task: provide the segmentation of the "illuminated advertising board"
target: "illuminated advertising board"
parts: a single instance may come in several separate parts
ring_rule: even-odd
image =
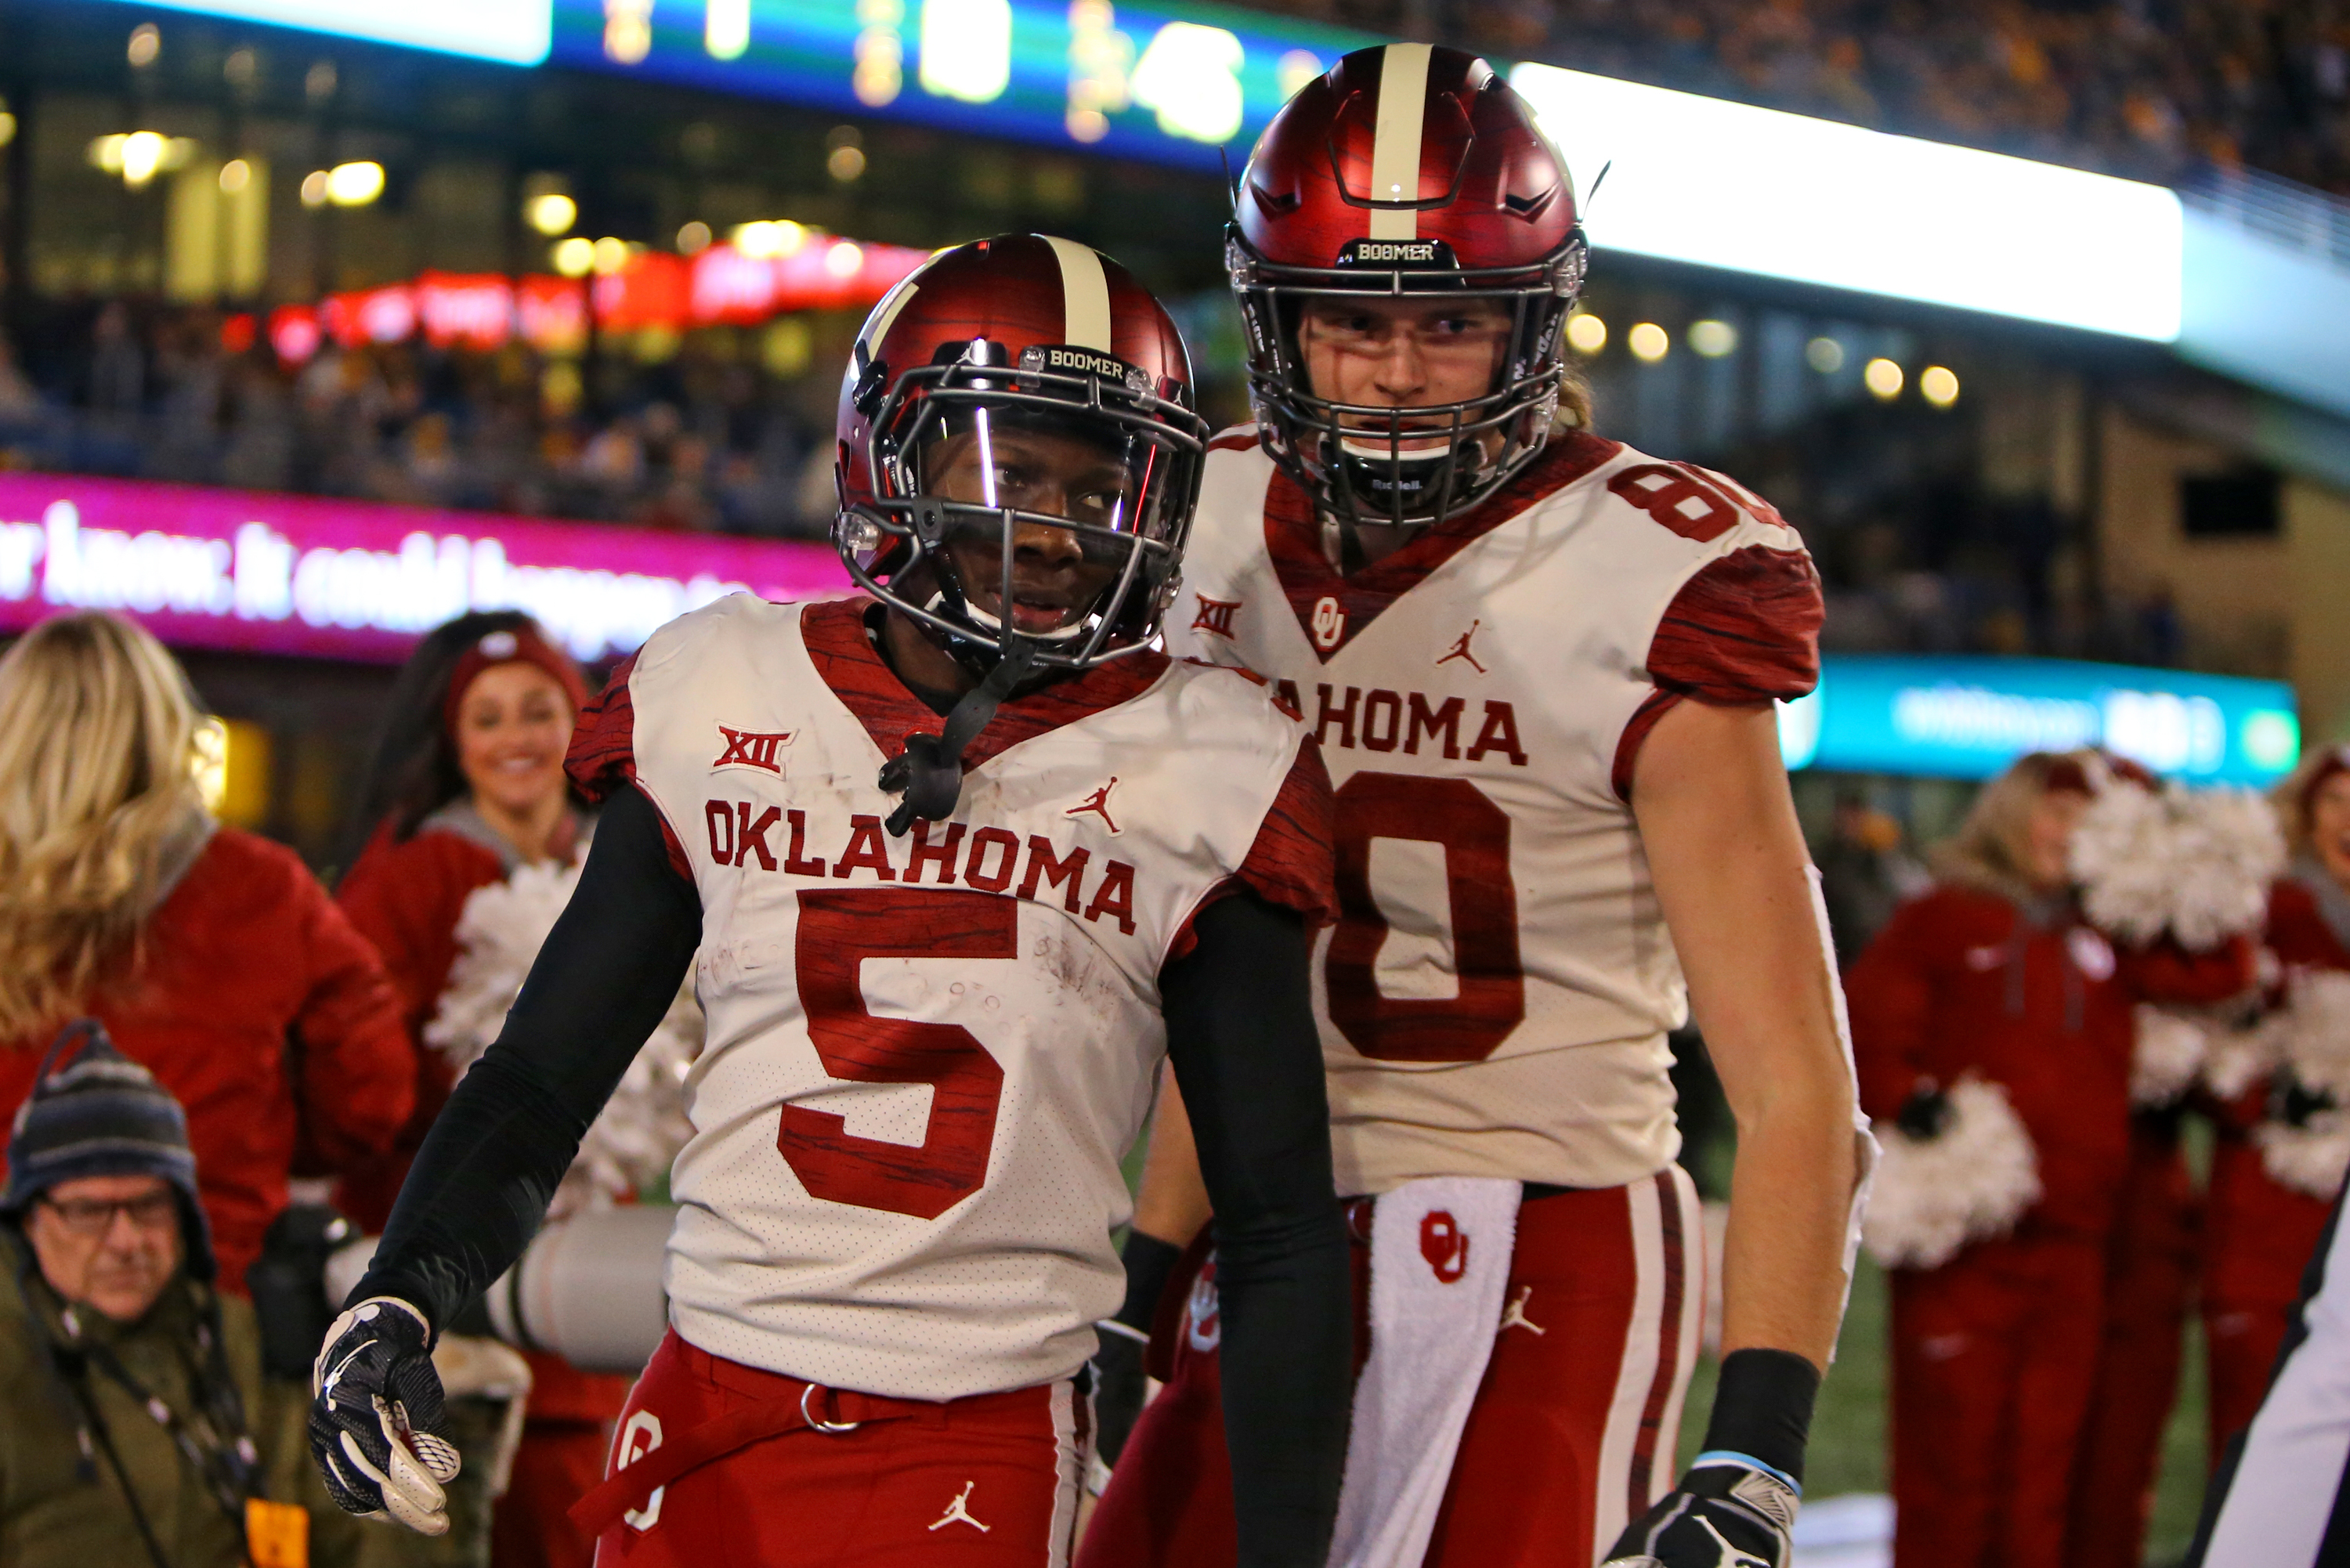
[[[1123,0],[555,0],[551,58],[558,62],[860,113],[882,113],[945,127],[1218,171],[1227,148],[1235,166],[1282,102],[1350,49],[1383,41],[1369,35],[1211,5],[1126,4]]]
[[[0,630],[18,631],[59,610],[98,608],[126,614],[175,646],[382,662],[401,660],[423,631],[469,609],[523,608],[584,662],[608,659],[632,650],[665,621],[727,593],[747,590],[777,601],[841,594],[849,584],[829,545],[660,532],[308,497],[38,473],[0,473]]]
[[[397,5],[380,0],[143,0],[165,8],[341,35],[378,42],[525,66],[543,62],[550,53],[551,0],[400,0]]]
[[[1996,774],[2024,752],[2100,746],[2190,784],[2265,786],[2288,773],[2299,758],[2299,732],[2292,688],[2282,682],[2089,662],[1995,657],[1828,655],[1815,692],[1780,710],[1781,749],[1787,766],[1903,775],[1982,778]]]

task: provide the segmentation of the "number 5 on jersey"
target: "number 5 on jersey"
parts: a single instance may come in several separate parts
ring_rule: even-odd
[[[840,1115],[786,1104],[782,1112],[776,1143],[785,1159],[812,1197],[931,1220],[980,1189],[986,1178],[1003,1086],[1003,1068],[972,1034],[960,1025],[874,1017],[866,1007],[860,971],[866,958],[1015,959],[1019,903],[986,893],[899,889],[810,889],[800,891],[795,958],[798,987],[812,1042],[827,1072],[836,1078],[875,1084],[930,1084],[934,1091],[922,1143],[913,1146],[849,1135]]]

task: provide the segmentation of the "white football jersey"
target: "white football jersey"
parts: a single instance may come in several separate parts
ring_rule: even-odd
[[[704,912],[694,977],[708,1034],[688,1084],[693,1136],[676,1161],[667,1283],[674,1327],[695,1346],[744,1364],[859,1392],[935,1400],[1068,1376],[1093,1352],[1093,1323],[1117,1310],[1124,1285],[1110,1235],[1129,1211],[1118,1163],[1146,1116],[1165,1038],[1157,981],[1198,908],[1239,879],[1265,897],[1316,913],[1327,898],[1326,787],[1311,749],[1261,680],[1148,652],[1005,703],[972,749],[954,817],[892,839],[878,773],[909,732],[941,728],[870,647],[858,599],[798,607],[735,595],[658,631],[581,722],[574,775],[633,780],[660,810]]]
[[[1347,578],[1330,568],[1310,504],[1243,429],[1214,442],[1167,641],[1177,654],[1249,667],[1274,679],[1318,739],[1336,795],[1338,923],[1316,947],[1315,997],[1329,1076],[1336,1177],[1344,1194],[1380,1193],[1416,1178],[1477,1174],[1589,1188],[1620,1185],[1659,1171],[1679,1150],[1665,1035],[1686,1018],[1685,988],[1627,801],[1632,756],[1653,721],[1684,694],[1742,702],[1797,696],[1814,683],[1821,594],[1803,544],[1767,504],[1723,477],[1584,434],[1560,439],[1494,499]]]

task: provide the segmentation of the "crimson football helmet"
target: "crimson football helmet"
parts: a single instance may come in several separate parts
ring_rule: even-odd
[[[1197,411],[1187,349],[1167,312],[1123,267],[1084,244],[1023,234],[974,242],[941,253],[902,281],[874,310],[858,334],[838,400],[835,546],[858,586],[929,628],[967,666],[983,671],[1018,654],[1021,666],[1077,670],[1148,646],[1177,589],[1179,564],[1198,495],[1208,428]],[[1026,631],[979,607],[947,544],[980,536],[1002,566],[993,602],[1014,607],[1014,535],[1023,524],[1068,530],[1089,559],[1116,567],[1107,587],[1073,623],[1050,632]],[[1076,438],[1101,456],[1104,479],[1083,507],[1066,495],[1053,513],[1028,505],[1052,491],[1022,486],[994,457],[1012,431]],[[977,502],[936,493],[941,452],[959,437],[975,438],[985,496]]]
[[[1393,44],[1355,51],[1292,98],[1262,134],[1240,183],[1225,250],[1228,271],[1247,325],[1251,400],[1265,450],[1327,513],[1355,524],[1430,524],[1479,504],[1540,453],[1556,413],[1563,368],[1562,328],[1584,279],[1587,252],[1569,172],[1523,99],[1481,58],[1455,49],[1420,44]],[[1315,296],[1410,295],[1496,300],[1512,317],[1505,349],[1489,390],[1469,400],[1409,409],[1343,404],[1315,394],[1297,348],[1300,316]]]

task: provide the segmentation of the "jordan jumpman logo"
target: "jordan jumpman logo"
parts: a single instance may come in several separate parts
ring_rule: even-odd
[[[1095,791],[1081,804],[1066,810],[1064,816],[1072,817],[1090,813],[1098,815],[1107,826],[1111,834],[1116,835],[1121,831],[1107,809],[1107,802],[1110,793],[1118,782],[1118,778],[1113,774],[1108,781]]]
[[[983,1532],[990,1532],[991,1527],[976,1520],[968,1511],[968,1501],[975,1486],[975,1481],[967,1481],[960,1493],[954,1498],[940,1519],[927,1527],[930,1532],[935,1532],[953,1522],[966,1522]]]
[[[1531,1296],[1532,1285],[1526,1285],[1508,1303],[1496,1333],[1505,1332],[1513,1327],[1525,1329],[1539,1336],[1547,1333],[1543,1327],[1533,1323],[1524,1316],[1524,1307]]]
[[[1480,619],[1472,619],[1471,627],[1462,633],[1450,651],[1436,661],[1437,666],[1457,659],[1465,660],[1482,675],[1488,672],[1486,669],[1471,651],[1471,639],[1482,623]]]

